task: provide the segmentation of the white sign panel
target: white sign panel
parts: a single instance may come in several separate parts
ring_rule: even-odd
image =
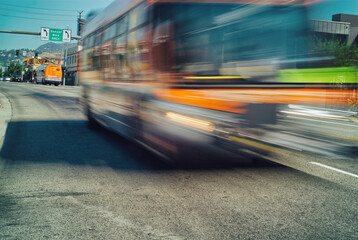
[[[50,29],[48,28],[41,28],[41,40],[44,41],[48,41],[49,39],[49,33]]]
[[[63,30],[63,42],[70,42],[71,40],[71,30]]]

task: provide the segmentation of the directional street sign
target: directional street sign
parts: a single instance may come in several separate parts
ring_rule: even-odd
[[[48,28],[41,28],[41,40],[44,41],[48,41],[49,39],[49,33],[50,29]]]
[[[42,27],[41,30],[41,40],[46,41],[65,42],[70,42],[71,40],[71,30],[67,29],[55,29]]]
[[[49,36],[49,41],[62,42],[63,36],[63,30],[61,29],[50,29]]]
[[[70,42],[71,40],[71,30],[63,30],[63,42]]]

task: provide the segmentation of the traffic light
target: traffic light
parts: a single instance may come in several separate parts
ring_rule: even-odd
[[[35,57],[33,57],[37,59],[38,57],[38,53],[35,53]]]
[[[19,56],[19,50],[16,50],[16,56]]]

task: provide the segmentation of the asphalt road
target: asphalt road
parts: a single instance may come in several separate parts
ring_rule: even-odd
[[[283,155],[272,162],[256,164],[249,163],[227,164],[220,167],[187,169],[172,169],[137,146],[108,131],[92,131],[87,128],[85,116],[81,113],[77,100],[80,87],[62,87],[0,82],[0,118],[4,118],[7,100],[12,111],[4,137],[4,142],[0,154],[0,239],[210,239],[216,240],[233,239],[358,239],[358,182],[357,159],[348,158],[295,155]],[[340,172],[323,166],[339,168]]]

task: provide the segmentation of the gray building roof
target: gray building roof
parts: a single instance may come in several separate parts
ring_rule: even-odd
[[[323,20],[312,20],[311,23],[311,27],[312,31],[316,32],[320,32],[327,33],[336,34],[349,35],[350,31],[350,23],[346,22],[325,21]]]

